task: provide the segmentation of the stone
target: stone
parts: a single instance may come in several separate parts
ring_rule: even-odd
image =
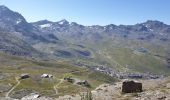
[[[124,83],[123,81],[122,88],[122,92],[125,93],[131,93],[138,92],[142,92],[142,83],[140,83],[132,81],[125,81]]]
[[[54,100],[52,98],[41,96],[40,95],[35,93],[31,93],[31,94],[26,96],[20,99],[23,100]]]
[[[170,89],[170,83],[169,83],[166,85],[167,89]]]

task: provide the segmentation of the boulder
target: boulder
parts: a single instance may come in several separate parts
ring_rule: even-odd
[[[54,99],[47,97],[43,96],[39,96],[41,95],[35,93],[31,93],[31,94],[26,96],[20,99],[23,100],[54,100]]]
[[[22,98],[21,100],[32,100],[40,98],[40,95],[38,94],[33,94],[33,93],[29,95]]]
[[[166,87],[168,88],[166,89],[170,89],[170,83],[167,83]]]
[[[123,81],[122,88],[122,92],[125,93],[131,93],[138,92],[142,92],[142,83],[140,83],[132,81],[125,81],[124,83]]]

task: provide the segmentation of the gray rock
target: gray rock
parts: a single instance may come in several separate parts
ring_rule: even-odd
[[[20,89],[22,90],[15,91],[12,93],[10,97],[20,99],[25,96],[29,95],[31,93],[36,92],[30,89]]]
[[[10,90],[11,86],[10,86],[7,84],[0,84],[0,94],[2,92],[6,92]]]
[[[138,92],[142,92],[142,83],[138,83],[133,81],[125,81],[124,83],[123,81],[122,88],[122,92],[125,93],[129,93]]]
[[[0,97],[0,100],[17,100],[19,99],[10,98]]]
[[[42,96],[42,97],[38,94],[32,93],[31,94],[26,96],[20,99],[23,100],[54,100],[51,98]]]

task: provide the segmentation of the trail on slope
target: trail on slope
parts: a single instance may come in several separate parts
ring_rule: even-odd
[[[64,80],[63,79],[59,79],[60,81],[58,84],[53,86],[53,87],[55,91],[57,95],[58,93],[58,89],[57,89],[60,84],[63,83]]]
[[[56,88],[58,88],[60,84],[62,84],[64,80],[62,79],[58,79],[61,81],[59,83],[53,86],[53,87],[55,91],[57,95],[58,93],[58,89]],[[89,70],[87,68],[86,70],[80,71],[68,72],[71,74],[81,72],[85,72]]]
[[[19,85],[21,81],[16,78],[17,84],[15,85],[6,93],[5,97],[8,98],[9,98],[9,94]]]

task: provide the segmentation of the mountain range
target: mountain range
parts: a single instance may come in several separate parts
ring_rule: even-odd
[[[69,22],[65,19],[57,22],[47,21],[49,20],[43,20],[31,23],[27,22],[25,18],[19,13],[11,10],[5,6],[0,6],[0,51],[14,55],[46,59],[53,59],[66,61],[80,66],[84,66],[92,68],[110,68],[115,71],[127,72],[150,72],[160,74],[165,73],[169,73],[170,69],[170,25],[165,24],[162,22],[154,20],[149,20],[143,23],[139,23],[134,25],[116,25],[112,24],[104,26],[97,25],[87,26],[81,25],[75,22]]]

